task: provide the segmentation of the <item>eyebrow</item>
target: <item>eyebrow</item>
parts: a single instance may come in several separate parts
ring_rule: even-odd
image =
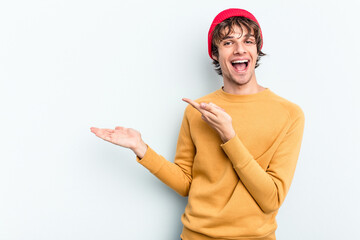
[[[221,40],[223,41],[223,40],[235,38],[233,35],[229,35],[225,37]],[[249,34],[249,33],[245,35],[245,39],[246,38],[254,37],[255,39],[255,35],[251,34]]]

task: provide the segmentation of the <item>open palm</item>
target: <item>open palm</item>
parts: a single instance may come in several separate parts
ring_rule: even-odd
[[[101,138],[112,143],[123,147],[132,149],[135,148],[141,139],[141,133],[136,130],[131,128],[127,128],[118,126],[114,128],[116,129],[104,129],[93,127],[90,128],[93,133],[100,138]]]

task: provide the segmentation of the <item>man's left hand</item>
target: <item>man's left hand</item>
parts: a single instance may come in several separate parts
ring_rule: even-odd
[[[188,103],[193,107],[198,110],[201,114],[201,118],[206,122],[214,129],[218,132],[224,144],[226,142],[235,136],[235,130],[233,129],[231,116],[225,112],[225,110],[213,103],[207,103],[201,102],[200,104],[190,99],[184,98],[182,100]]]

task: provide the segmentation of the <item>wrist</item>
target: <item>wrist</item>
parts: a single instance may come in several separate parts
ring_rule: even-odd
[[[145,142],[141,140],[138,145],[131,149],[141,160],[143,158],[147,150],[147,146]]]
[[[232,129],[228,132],[226,132],[221,135],[221,139],[223,142],[224,143],[228,141],[234,137],[235,137],[236,134],[234,130]]]

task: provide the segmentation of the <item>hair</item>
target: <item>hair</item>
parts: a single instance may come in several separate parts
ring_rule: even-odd
[[[255,40],[256,40],[257,52],[258,56],[256,61],[255,68],[257,68],[260,64],[259,62],[261,57],[267,55],[261,51],[262,40],[261,35],[260,28],[257,23],[250,19],[244,17],[234,16],[236,17],[231,17],[223,21],[216,26],[213,31],[211,46],[211,53],[219,59],[218,45],[223,39],[233,32],[233,26],[239,26],[243,32],[244,31],[243,26],[246,28],[250,34],[252,28],[254,30]],[[216,71],[219,75],[222,75],[220,64],[217,60],[213,59],[213,63]]]

